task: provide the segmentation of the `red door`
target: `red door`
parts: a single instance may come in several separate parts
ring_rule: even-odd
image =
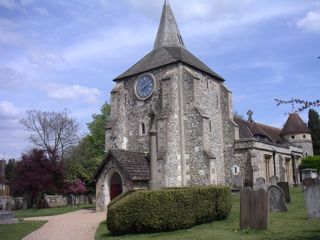
[[[110,182],[110,200],[114,199],[116,197],[121,194],[122,194],[123,191],[122,186],[122,180],[120,176],[116,171],[112,176]]]
[[[111,200],[113,199],[122,193],[122,186],[119,184],[112,184],[111,187]]]

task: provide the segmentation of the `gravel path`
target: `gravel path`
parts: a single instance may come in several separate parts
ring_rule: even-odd
[[[46,220],[49,222],[37,230],[26,236],[23,240],[89,240],[93,239],[97,228],[100,222],[104,220],[106,216],[106,212],[96,212],[93,210],[81,210],[77,211],[60,215],[44,217],[37,217],[27,218],[24,220]]]

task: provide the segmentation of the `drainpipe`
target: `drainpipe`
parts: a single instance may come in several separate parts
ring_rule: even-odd
[[[296,185],[297,181],[296,172],[296,167],[295,156],[293,155],[291,156],[292,160],[292,164],[293,176],[294,185]]]
[[[273,150],[273,160],[274,172],[274,176],[276,176],[276,162],[275,158],[276,154],[275,150]]]

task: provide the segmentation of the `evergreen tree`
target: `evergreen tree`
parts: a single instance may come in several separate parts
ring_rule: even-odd
[[[309,116],[308,126],[311,131],[312,139],[313,143],[313,147],[314,155],[320,155],[320,120],[318,112],[312,109],[310,109],[309,112],[308,116]]]

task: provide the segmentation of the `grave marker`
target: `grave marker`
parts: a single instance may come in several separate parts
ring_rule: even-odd
[[[249,187],[244,188],[246,189],[241,190],[240,197],[240,229],[253,229],[266,230],[268,226],[268,218],[269,212],[268,205],[269,207],[268,200],[268,195],[266,191],[260,188],[257,192],[253,190]]]
[[[320,219],[320,186],[319,184],[315,184],[309,187],[304,191],[304,195],[306,206],[308,219]]]
[[[284,194],[285,202],[289,202],[291,201],[290,198],[290,193],[289,186],[288,182],[279,182],[277,185],[281,188]]]
[[[283,212],[288,211],[285,203],[284,194],[280,187],[279,187],[275,185],[271,185],[268,189],[269,203],[269,208],[271,212]]]

